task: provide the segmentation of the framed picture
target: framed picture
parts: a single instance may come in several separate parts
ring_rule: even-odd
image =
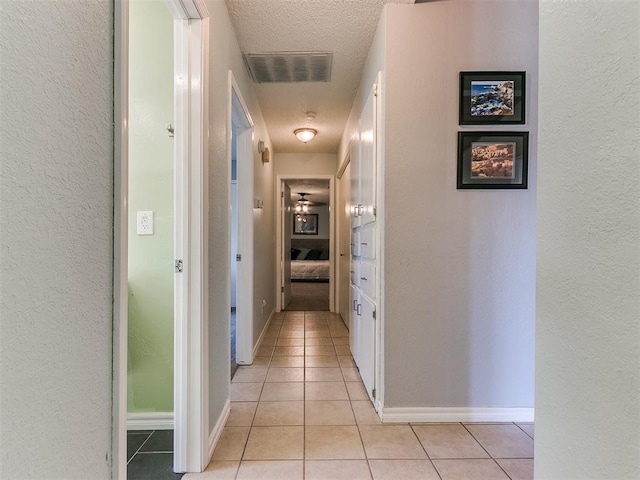
[[[526,189],[528,174],[528,132],[474,132],[458,132],[458,150],[457,189]]]
[[[525,82],[526,72],[460,72],[460,84],[459,125],[466,125],[525,124]]]
[[[293,234],[298,235],[318,235],[318,214],[294,214],[293,229]]]

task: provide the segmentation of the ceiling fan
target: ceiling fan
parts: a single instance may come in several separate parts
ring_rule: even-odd
[[[311,194],[303,192],[297,192],[300,197],[297,201],[298,204],[304,204],[308,206],[322,206],[326,205],[326,203],[320,202],[314,202],[305,197]]]

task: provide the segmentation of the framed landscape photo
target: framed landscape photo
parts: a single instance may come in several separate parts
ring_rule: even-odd
[[[318,214],[294,214],[293,229],[293,234],[298,235],[318,235]]]
[[[457,189],[526,189],[528,176],[528,132],[499,132],[484,131],[480,132],[458,132],[458,150]]]
[[[465,125],[525,124],[525,82],[526,72],[521,72],[460,72],[460,82],[459,125]]]

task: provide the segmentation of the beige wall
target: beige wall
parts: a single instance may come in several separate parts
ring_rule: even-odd
[[[111,479],[112,371],[113,191],[113,4],[106,1],[81,2],[66,0],[47,2],[17,0],[1,2],[0,13],[0,156],[1,160],[0,189],[0,479]]]
[[[307,154],[301,153],[276,153],[274,157],[275,171],[275,175],[285,175],[289,176],[294,175],[335,175],[337,167],[337,158],[335,154],[321,153],[311,153]]]
[[[385,354],[385,406],[392,407],[533,407],[534,395],[535,235],[537,104],[537,1],[494,0],[480,2],[462,0],[414,5],[388,5],[387,16],[385,129],[384,332]],[[476,129],[458,127],[459,72],[465,70],[527,70],[527,124],[507,129],[530,131],[531,139],[529,153],[529,188],[525,190],[456,190],[457,131]]]
[[[608,9],[598,0],[577,2],[547,1],[540,3],[540,129],[537,280],[535,477],[546,480],[583,479],[638,479],[640,474],[640,156],[640,4],[636,1],[618,1]]]
[[[383,70],[382,101],[384,112],[383,124],[382,195],[384,271],[383,294],[385,407],[533,407],[534,372],[535,218],[536,179],[537,73],[537,1],[510,2],[505,0],[478,2],[461,0],[414,5],[387,5],[374,39],[357,97],[340,147],[339,158],[344,159],[355,120],[378,70]],[[458,73],[463,70],[527,70],[527,125],[508,128],[529,131],[532,139],[529,155],[529,190],[514,191],[460,191],[456,189],[456,155],[458,124]]]
[[[207,0],[206,4],[210,14],[209,73],[209,110],[210,116],[208,178],[209,265],[208,287],[209,295],[209,309],[210,429],[215,425],[229,396],[229,365],[230,265],[230,182],[231,176],[230,153],[230,89],[227,71],[232,70],[255,125],[254,130],[254,197],[264,200],[264,209],[254,209],[254,236],[255,240],[254,265],[254,331],[255,339],[259,335],[275,305],[275,287],[274,198],[273,163],[263,164],[257,152],[257,143],[260,138],[272,150],[260,108],[249,79],[224,1],[220,0]],[[263,298],[268,302],[261,314],[260,303]]]
[[[337,159],[340,166],[345,161],[348,155],[351,138],[359,120],[360,114],[368,96],[369,90],[376,81],[377,76],[380,71],[384,75],[386,63],[387,21],[386,8],[381,15],[372,44],[368,53],[367,58],[357,93],[353,103],[337,153]],[[384,88],[381,92],[382,99],[384,97]],[[378,135],[384,137],[383,131]]]

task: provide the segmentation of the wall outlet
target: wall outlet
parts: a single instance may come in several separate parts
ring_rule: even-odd
[[[137,211],[137,235],[154,235],[153,215],[153,211]]]

